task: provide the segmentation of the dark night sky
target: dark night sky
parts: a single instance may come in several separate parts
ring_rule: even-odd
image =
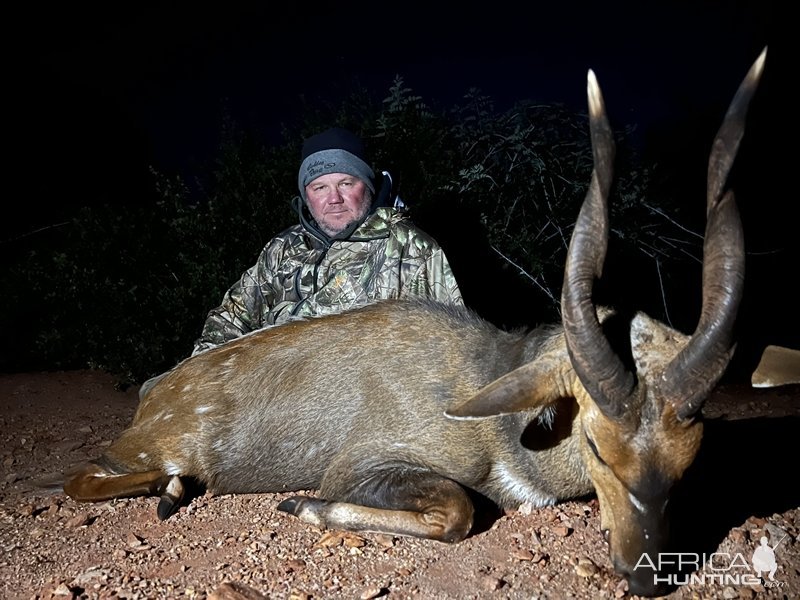
[[[45,207],[54,201],[76,203],[110,192],[135,198],[150,163],[165,171],[193,169],[214,154],[223,104],[242,125],[260,134],[266,142],[278,140],[281,124],[297,117],[298,98],[343,97],[357,81],[384,98],[396,74],[429,103],[451,106],[472,86],[492,97],[499,109],[523,99],[565,103],[584,111],[586,69],[597,72],[615,127],[638,122],[641,131],[664,120],[718,105],[722,111],[747,68],[770,37],[775,16],[770,2],[697,1],[689,2],[558,3],[554,5],[482,3],[478,9],[437,7],[438,17],[413,3],[371,4],[350,10],[338,2],[324,9],[295,2],[295,8],[275,8],[272,3],[232,3],[223,9],[175,3],[154,7],[88,9],[79,7],[32,9],[7,22],[19,35],[10,47],[7,95],[13,107],[11,127],[15,150],[11,172],[27,195],[18,210],[46,220]]]

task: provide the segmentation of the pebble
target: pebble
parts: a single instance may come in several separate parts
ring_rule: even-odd
[[[598,572],[598,567],[589,559],[584,557],[579,559],[577,564],[575,566],[575,570],[576,574],[582,577],[586,578],[590,577],[594,575]]]
[[[376,586],[371,586],[364,589],[359,596],[360,600],[371,600],[378,597],[383,595],[386,591],[384,588]]]

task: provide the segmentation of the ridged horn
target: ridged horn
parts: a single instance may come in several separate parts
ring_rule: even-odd
[[[568,349],[572,364],[582,384],[604,414],[611,418],[619,417],[623,409],[623,400],[632,393],[636,381],[612,349],[601,328],[592,299],[593,280],[601,276],[607,248],[609,229],[607,201],[612,181],[615,146],[601,91],[593,71],[589,69],[587,87],[591,139],[594,163],[591,182],[573,231],[568,251],[562,293],[562,317]]]
[[[743,290],[745,264],[744,235],[733,191],[725,187],[744,132],[748,108],[762,75],[767,50],[766,46],[750,69],[736,92],[713,144],[709,159],[707,191],[707,220],[703,252],[702,310],[697,327],[686,347],[669,364],[659,385],[661,393],[672,402],[680,419],[689,418],[699,410],[710,391],[722,376],[734,351],[734,325]]]

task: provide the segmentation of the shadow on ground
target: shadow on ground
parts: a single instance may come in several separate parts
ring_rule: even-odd
[[[796,476],[797,439],[800,432],[800,417],[794,416],[764,417],[737,420],[711,419],[706,421],[704,438],[700,453],[674,492],[671,501],[670,519],[673,529],[670,551],[711,555],[730,532],[751,517],[767,517],[800,507],[800,489],[791,482]]]

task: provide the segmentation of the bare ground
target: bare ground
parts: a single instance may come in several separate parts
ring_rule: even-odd
[[[95,371],[0,375],[0,461],[0,600],[38,598],[192,598],[205,599],[282,598],[305,599],[338,598],[439,599],[628,598],[627,584],[613,573],[599,525],[599,512],[596,499],[566,502],[552,507],[490,515],[466,541],[452,545],[423,540],[317,530],[275,509],[286,494],[199,496],[164,523],[157,519],[155,497],[82,505],[60,494],[48,495],[32,486],[34,480],[99,454],[128,423],[137,405],[137,389],[119,390],[111,376]],[[672,500],[676,552],[715,554],[718,571],[705,570],[667,595],[670,600],[704,598],[800,598],[800,493],[798,487],[799,386],[760,390],[744,385],[720,386],[703,409],[708,420],[703,450]],[[749,561],[764,534],[771,540],[778,566],[774,582],[742,584],[719,576],[752,575]]]

